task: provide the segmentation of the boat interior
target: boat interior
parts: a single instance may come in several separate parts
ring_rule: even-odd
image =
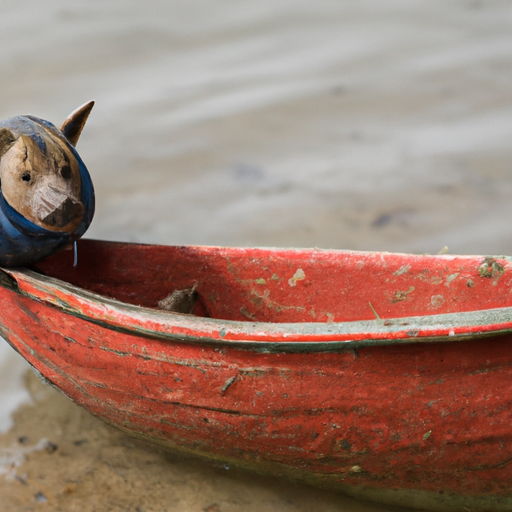
[[[94,293],[126,303],[149,308],[160,308],[166,301],[180,305],[180,296],[188,297],[189,310],[179,309],[174,311],[221,319],[254,322],[338,322],[442,314],[512,306],[512,275],[508,258],[498,257],[441,255],[437,256],[368,252],[338,251],[311,249],[266,249],[187,246],[160,246],[89,240],[78,241],[76,267],[73,248],[68,248],[35,265],[32,270],[57,278]]]

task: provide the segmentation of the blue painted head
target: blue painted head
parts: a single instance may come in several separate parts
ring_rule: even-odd
[[[89,102],[73,112],[59,129],[47,121],[31,116],[19,116],[0,122],[0,266],[22,266],[41,260],[82,236],[90,225],[94,214],[94,191],[90,176],[75,147],[94,102]]]

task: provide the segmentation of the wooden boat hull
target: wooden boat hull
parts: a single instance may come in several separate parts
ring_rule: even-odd
[[[433,315],[370,319],[374,312],[383,311],[383,301],[374,300],[364,319],[329,323],[275,323],[166,313],[100,296],[62,281],[27,270],[5,270],[0,279],[0,333],[42,376],[74,401],[124,432],[170,448],[267,473],[287,476],[381,502],[438,510],[512,510],[512,334],[512,315],[501,294],[512,295],[512,272],[506,259],[422,257],[386,255],[388,274],[401,280],[406,271],[396,275],[396,270],[430,267],[432,290],[445,294],[460,276],[463,291],[480,288],[472,310]],[[134,284],[121,291],[123,259],[146,256],[145,268],[157,268],[161,263],[149,247],[81,241],[79,255],[87,261],[76,269],[63,263],[73,256],[63,253],[42,264],[39,270],[79,283],[97,267],[97,286],[128,296]],[[288,273],[276,263],[273,269],[268,262],[291,257],[276,250],[253,250],[251,258],[267,259],[268,273],[287,277],[283,285],[291,289],[306,284],[307,277],[292,283],[298,264],[306,276],[311,275],[305,263],[314,266],[311,252],[296,251]],[[233,276],[249,250],[195,248],[205,262],[226,261]],[[120,276],[115,286],[102,277],[95,257]],[[377,255],[328,252],[331,258],[350,258],[351,265]],[[490,301],[487,287],[497,299],[485,317],[477,307]],[[203,315],[215,309],[203,290]],[[441,263],[443,276],[459,275],[435,284]],[[224,274],[219,269],[208,275],[219,281]],[[249,289],[263,285],[247,278]],[[414,273],[407,282],[422,283]],[[151,288],[150,281],[139,285]]]

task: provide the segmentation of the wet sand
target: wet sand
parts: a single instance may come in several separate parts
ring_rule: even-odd
[[[30,113],[58,123],[75,107],[92,98],[98,102],[77,146],[93,177],[97,195],[97,213],[88,237],[170,244],[293,246],[436,253],[447,245],[451,253],[511,254],[512,176],[512,10],[506,1],[406,1],[342,3],[331,1],[198,2],[74,2],[29,0],[23,4],[7,1],[0,19],[1,117]],[[23,380],[26,367],[11,349],[0,350],[0,428],[6,433],[0,437],[0,492],[8,510],[160,511],[193,510],[216,512],[255,510],[381,511],[381,505],[366,505],[338,496],[183,460],[137,443],[110,429],[38,382],[30,381],[36,399],[29,399]],[[16,412],[12,421],[9,414],[22,400],[32,402]],[[58,446],[47,450],[44,439]]]

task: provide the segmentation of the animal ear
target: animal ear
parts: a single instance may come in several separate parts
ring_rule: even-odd
[[[94,105],[94,101],[89,101],[72,112],[63,123],[60,129],[63,134],[74,147],[77,143],[83,128]]]
[[[0,128],[0,157],[4,155],[10,148],[16,140],[12,133],[9,129],[5,128]]]

